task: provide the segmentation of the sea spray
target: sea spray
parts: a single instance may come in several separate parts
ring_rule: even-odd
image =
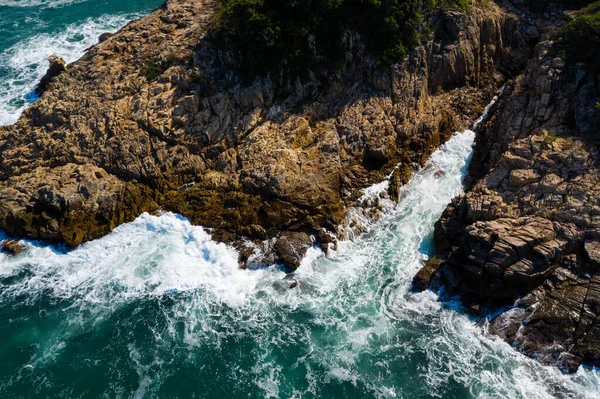
[[[0,33],[4,39],[0,43],[0,126],[15,123],[23,110],[32,102],[37,99],[33,92],[48,67],[47,57],[53,54],[57,54],[68,62],[74,61],[81,57],[87,48],[97,43],[100,34],[106,32],[114,32],[131,20],[139,17],[161,4],[163,0],[136,0],[125,2],[114,0],[103,2],[95,2],[88,0],[28,0],[22,1],[0,0]]]
[[[38,396],[69,395],[113,396],[296,397],[594,398],[600,385],[598,371],[581,370],[571,377],[522,355],[500,340],[487,336],[484,330],[446,304],[440,303],[433,292],[409,293],[410,281],[428,255],[433,225],[451,198],[460,193],[475,133],[471,131],[455,134],[405,186],[401,202],[387,211],[354,241],[343,241],[330,257],[319,256],[318,250],[306,260],[293,277],[301,283],[297,289],[290,289],[284,273],[275,267],[240,271],[233,248],[214,242],[205,230],[174,214],[144,215],[107,236],[70,251],[30,242],[20,256],[0,258],[0,317],[8,322],[0,325],[0,335],[7,337],[0,347],[0,393],[8,397],[33,390]]]

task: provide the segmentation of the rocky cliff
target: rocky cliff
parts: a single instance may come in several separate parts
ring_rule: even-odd
[[[53,64],[40,89],[44,95],[24,113],[16,125],[0,128],[0,228],[15,236],[78,244],[103,235],[146,211],[173,211],[190,218],[193,223],[212,228],[214,238],[237,244],[244,262],[260,251],[264,262],[281,262],[294,269],[314,239],[325,247],[332,242],[347,209],[363,187],[380,180],[399,163],[394,176],[394,190],[408,179],[414,164],[420,164],[454,131],[466,128],[479,113],[506,74],[518,72],[525,63],[531,38],[519,30],[520,20],[493,4],[475,6],[468,14],[439,10],[429,15],[426,25],[431,32],[423,45],[413,49],[403,63],[383,70],[366,54],[358,36],[345,34],[346,62],[339,70],[314,71],[309,79],[277,84],[267,77],[244,86],[235,78],[231,55],[210,40],[219,4],[214,1],[168,0],[161,8],[112,35],[102,35],[100,44],[90,48],[82,59],[67,66]]]
[[[600,201],[600,164],[597,68],[563,59],[556,43],[551,40],[557,27],[563,23],[561,9],[556,9],[537,19],[540,40],[524,72],[510,81],[488,120],[479,131],[474,159],[470,170],[467,193],[450,204],[436,226],[435,237],[438,253],[417,275],[414,282],[415,288],[422,289],[430,285],[437,290],[442,284],[451,295],[459,294],[466,307],[489,321],[489,330],[525,353],[547,363],[557,363],[564,371],[573,372],[582,364],[600,366]]]

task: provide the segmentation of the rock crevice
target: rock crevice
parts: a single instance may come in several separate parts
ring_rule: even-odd
[[[514,306],[495,315],[489,322],[489,332],[498,335],[527,354],[546,362],[558,364],[564,371],[573,372],[582,364],[600,366],[600,302],[598,258],[600,223],[600,152],[598,146],[596,117],[584,117],[577,119],[574,115],[595,115],[598,111],[591,101],[576,101],[597,77],[595,71],[561,58],[556,46],[549,38],[559,22],[540,21],[541,38],[523,73],[511,80],[478,134],[475,154],[468,178],[466,194],[453,200],[436,225],[437,267],[425,266],[414,281],[415,288],[444,286],[449,292],[460,295],[468,309],[483,317],[507,305]],[[593,100],[599,97],[595,90]]]

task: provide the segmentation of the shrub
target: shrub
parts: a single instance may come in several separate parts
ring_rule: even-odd
[[[144,63],[140,68],[140,73],[145,76],[148,82],[152,81],[158,77],[158,76],[164,72],[164,71],[157,63],[152,60],[148,59]]]
[[[240,58],[241,70],[246,80],[271,72],[277,74],[282,73],[288,76],[302,75],[316,66],[339,66],[344,61],[345,51],[343,36],[346,31],[356,32],[360,35],[368,51],[381,66],[398,62],[406,55],[407,49],[418,43],[419,31],[424,11],[440,6],[456,8],[464,11],[469,8],[470,0],[222,0],[222,8],[217,39],[224,45],[229,47]]]
[[[597,61],[600,57],[600,1],[596,1],[578,12],[574,20],[570,22],[563,28],[559,31],[559,35],[563,39],[559,42],[561,49],[568,60],[576,62],[586,62]]]

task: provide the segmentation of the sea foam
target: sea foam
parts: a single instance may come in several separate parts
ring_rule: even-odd
[[[274,267],[241,271],[234,248],[212,240],[208,231],[171,212],[158,216],[145,214],[104,237],[71,250],[26,241],[26,250],[17,256],[0,255],[0,309],[43,309],[15,320],[29,329],[29,316],[54,327],[32,342],[33,354],[17,376],[27,382],[29,367],[45,378],[44,370],[61,357],[72,367],[82,360],[72,353],[84,352],[83,358],[105,356],[118,364],[117,377],[132,372],[137,381],[132,388],[111,380],[112,387],[124,396],[155,395],[176,376],[185,375],[185,382],[224,393],[236,390],[252,397],[408,397],[535,398],[597,398],[600,381],[599,371],[581,369],[574,375],[563,375],[558,369],[527,358],[458,311],[459,304],[439,302],[434,292],[410,293],[410,280],[430,254],[433,225],[453,197],[463,192],[462,183],[472,151],[475,133],[469,130],[452,136],[402,189],[400,204],[389,207],[361,236],[341,242],[337,251],[326,257],[313,248],[294,276],[300,287],[291,290],[283,272]],[[385,184],[364,191],[366,196],[376,195]],[[112,334],[108,344],[104,339],[106,328]],[[103,396],[112,396],[108,387]]]
[[[82,56],[87,48],[96,43],[101,33],[115,31],[131,20],[140,16],[140,14],[128,14],[126,15],[106,15],[96,18],[90,18],[81,23],[71,24],[61,31],[55,34],[44,33],[33,36],[24,41],[20,42],[0,53],[0,71],[5,77],[0,82],[0,126],[15,123],[28,104],[37,99],[33,92],[48,67],[47,57],[53,54],[57,54],[68,62],[73,62]],[[30,23],[44,24],[43,21],[35,20]]]

